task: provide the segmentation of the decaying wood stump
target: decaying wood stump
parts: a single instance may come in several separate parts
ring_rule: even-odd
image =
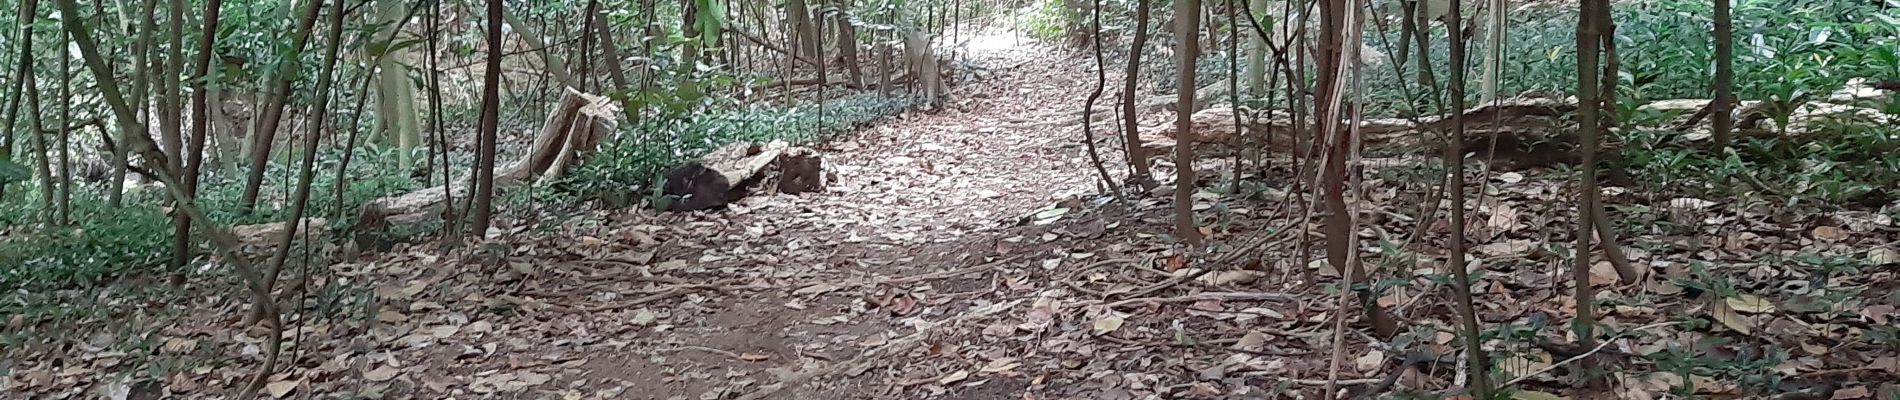
[[[780,193],[795,194],[825,191],[822,160],[816,152],[802,148],[792,148],[778,156],[776,164],[779,173],[777,189]]]
[[[748,142],[732,143],[713,151],[700,159],[669,170],[665,175],[666,181],[661,189],[673,200],[663,208],[670,211],[691,211],[717,208],[748,195],[748,189],[769,179],[778,179],[774,186],[778,192],[790,194],[824,191],[822,160],[818,152],[809,148],[793,147],[781,140],[761,145]]]
[[[512,186],[540,179],[550,179],[560,176],[570,167],[596,152],[601,141],[617,129],[620,112],[617,104],[609,98],[583,93],[569,87],[561,100],[550,114],[541,131],[523,158],[497,172],[494,183],[497,188]],[[374,200],[364,206],[353,229],[358,234],[382,234],[392,225],[403,225],[441,219],[449,199],[466,197],[469,185],[465,182],[447,184]]]

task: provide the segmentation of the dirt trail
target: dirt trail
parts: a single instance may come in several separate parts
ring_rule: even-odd
[[[909,351],[892,345],[929,320],[945,317],[946,298],[929,298],[877,282],[960,269],[985,263],[1027,243],[1005,230],[1022,218],[1059,200],[1096,191],[1078,136],[1070,129],[1016,127],[1072,115],[1086,93],[1085,73],[1075,61],[1050,58],[1058,51],[1007,32],[991,31],[971,40],[962,55],[968,66],[947,107],[935,112],[914,112],[886,120],[823,146],[827,170],[835,175],[828,192],[799,196],[778,195],[751,197],[724,211],[686,216],[655,216],[643,211],[617,217],[651,223],[653,241],[663,243],[653,265],[672,265],[679,270],[643,270],[700,282],[727,279],[760,289],[693,294],[677,302],[586,316],[591,322],[607,325],[638,319],[626,338],[605,340],[611,349],[590,350],[586,362],[558,373],[584,386],[599,389],[628,387],[625,398],[728,398],[754,392],[762,398],[886,398],[921,382],[904,382],[900,371],[866,374],[867,362]],[[936,292],[982,294],[983,285],[964,281],[968,288],[934,288]],[[858,371],[827,371],[840,366],[858,366]],[[768,391],[781,381],[789,381],[781,392]],[[1001,393],[973,398],[1014,397]],[[661,261],[672,256],[687,263]]]

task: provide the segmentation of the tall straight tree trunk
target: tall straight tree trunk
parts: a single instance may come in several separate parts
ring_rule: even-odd
[[[210,135],[210,126],[213,122],[209,115],[210,66],[214,58],[216,34],[205,34],[200,37],[197,56],[191,76],[193,90],[191,95],[192,129],[186,161],[183,162],[182,191],[187,199],[195,200],[197,193],[207,141]],[[191,257],[189,230],[193,222],[187,214],[178,218],[176,227],[184,229],[174,233],[174,256],[171,267],[173,285],[183,284],[186,277],[185,265]],[[220,25],[222,0],[206,0],[202,32],[217,32]]]
[[[1195,68],[1200,14],[1199,0],[1174,0],[1176,25],[1175,30],[1178,75],[1175,123],[1177,141],[1175,159],[1177,178],[1174,197],[1176,216],[1176,234],[1191,246],[1200,247],[1202,240],[1193,212],[1193,194],[1196,190],[1193,144],[1195,140],[1192,117],[1195,100]]]
[[[4,94],[5,108],[0,117],[6,118],[0,124],[0,135],[5,135],[0,140],[0,161],[12,162],[15,158],[14,148],[21,133],[15,129],[19,124],[20,115],[19,110],[22,106],[26,79],[25,72],[31,62],[30,51],[30,33],[33,9],[37,0],[24,0],[19,10],[20,22],[16,25],[20,29],[8,33],[16,34],[12,43],[19,43],[20,50],[15,59],[18,67],[6,72],[11,73],[11,79],[7,81],[7,90]],[[0,202],[5,200],[5,185],[0,183]]]
[[[72,170],[71,139],[72,134],[71,101],[72,69],[70,64],[71,58],[67,52],[60,52],[58,61],[60,84],[58,90],[58,120],[57,131],[59,143],[59,160],[58,165],[59,175],[58,190],[59,194],[56,223],[60,225],[71,224],[71,207],[73,184]],[[62,44],[71,44],[70,32],[62,35]],[[77,14],[63,15],[62,18],[78,18]]]
[[[251,168],[248,173],[239,212],[247,213],[255,208],[273,145],[284,107],[291,97],[292,85],[298,78],[301,68],[300,58],[323,4],[324,0],[312,0],[306,7],[291,38],[292,43],[275,73],[275,78],[251,134]]]
[[[860,88],[864,86],[863,74],[859,56],[859,50],[856,38],[856,30],[850,18],[841,15],[836,19],[838,23],[838,44],[841,58],[843,59],[849,83],[853,88]]]
[[[1577,216],[1576,245],[1572,248],[1574,257],[1573,274],[1576,315],[1571,326],[1579,347],[1588,348],[1595,346],[1594,327],[1594,294],[1590,279],[1594,213],[1599,196],[1596,175],[1596,150],[1599,126],[1598,50],[1601,42],[1596,10],[1604,0],[1583,0],[1580,7],[1576,38],[1579,107],[1578,114],[1578,125],[1581,148],[1581,167]],[[1582,371],[1591,371],[1595,366],[1594,358],[1586,356],[1579,363]],[[1600,379],[1587,373],[1583,380],[1593,387]]]
[[[1266,62],[1267,42],[1266,31],[1256,31],[1247,35],[1246,58],[1246,94],[1253,97],[1265,96],[1267,88],[1266,83],[1267,66]],[[1248,2],[1246,9],[1248,14],[1267,9],[1267,0],[1242,0]],[[1246,15],[1245,18],[1256,19],[1259,15]],[[1277,24],[1283,24],[1283,21],[1273,21]]]
[[[1713,30],[1714,50],[1714,98],[1710,106],[1711,116],[1712,147],[1718,154],[1728,147],[1733,127],[1732,107],[1734,103],[1733,82],[1733,43],[1731,13],[1731,0],[1713,0],[1714,26]]]
[[[19,69],[26,95],[27,106],[26,117],[31,119],[30,129],[26,130],[32,142],[36,169],[40,186],[38,191],[41,202],[41,221],[48,223],[56,222],[55,185],[49,158],[50,153],[45,133],[45,114],[41,104],[39,90],[33,65],[35,61],[31,54],[33,30],[30,23],[23,21],[20,25],[23,31],[21,52],[22,56]],[[29,10],[33,9],[38,0],[26,0],[25,7]],[[31,11],[21,15],[23,19],[32,16]]]
[[[1122,97],[1123,132],[1125,136],[1125,151],[1132,170],[1131,180],[1139,183],[1144,187],[1150,187],[1153,181],[1148,165],[1146,150],[1138,133],[1138,113],[1135,105],[1139,96],[1138,85],[1142,56],[1148,35],[1148,25],[1151,18],[1151,0],[1136,0],[1135,28],[1125,73]]]
[[[1485,55],[1483,63],[1483,74],[1480,91],[1480,106],[1494,102],[1498,94],[1498,76],[1503,60],[1503,50],[1507,18],[1506,9],[1509,3],[1504,0],[1489,0],[1486,8],[1488,17],[1486,26]]]
[[[1345,59],[1344,36],[1347,25],[1348,0],[1321,0],[1320,12],[1318,72],[1315,95],[1315,114],[1319,126],[1315,138],[1316,147],[1324,138],[1328,142],[1320,187],[1329,213],[1324,228],[1329,263],[1351,283],[1369,282],[1363,269],[1356,266],[1356,258],[1348,254],[1355,250],[1351,245],[1353,210],[1349,208],[1345,200],[1346,183],[1349,172],[1346,163],[1355,140],[1350,129],[1345,128],[1340,121],[1344,111],[1340,107],[1345,85],[1343,81],[1345,63],[1358,61]],[[1370,290],[1355,289],[1375,333],[1382,337],[1390,337],[1398,332],[1398,325],[1377,303]]]
[[[160,95],[168,100],[162,104],[159,117],[162,145],[166,147],[168,156],[173,160],[180,160],[183,142],[182,133],[182,118],[185,98],[182,94],[179,76],[183,74],[184,65],[183,40],[185,27],[188,26],[185,16],[185,0],[169,0],[169,18],[172,28],[168,36],[169,48],[166,58],[165,72],[160,81],[164,90]],[[167,172],[175,175],[182,172],[183,165],[173,165],[176,170]]]
[[[1489,398],[1490,388],[1488,381],[1487,357],[1482,347],[1480,338],[1482,331],[1477,321],[1470,286],[1470,275],[1465,262],[1466,228],[1463,157],[1460,143],[1465,136],[1464,118],[1466,86],[1466,53],[1460,0],[1451,0],[1447,21],[1450,59],[1449,95],[1452,107],[1441,112],[1450,114],[1451,135],[1446,136],[1443,159],[1448,178],[1445,191],[1449,197],[1451,206],[1449,215],[1451,230],[1448,240],[1446,266],[1452,273],[1455,280],[1452,285],[1456,299],[1462,331],[1460,335],[1466,348],[1467,369],[1473,396],[1480,399]]]
[[[499,104],[499,89],[502,54],[501,25],[503,14],[503,0],[487,0],[487,17],[488,15],[486,38],[488,47],[482,97],[476,170],[475,188],[472,192],[471,223],[469,233],[481,238],[490,226],[492,215],[492,199],[495,190],[494,183]]]

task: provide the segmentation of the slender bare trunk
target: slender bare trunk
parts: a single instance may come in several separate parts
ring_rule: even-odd
[[[1714,27],[1713,31],[1715,68],[1714,75],[1714,98],[1710,106],[1711,114],[1712,148],[1719,153],[1728,147],[1733,126],[1732,108],[1734,103],[1733,82],[1733,39],[1730,0],[1713,0]]]
[[[1599,195],[1596,174],[1596,153],[1599,125],[1598,51],[1601,42],[1596,10],[1604,0],[1583,0],[1580,10],[1576,38],[1578,52],[1577,69],[1579,84],[1577,95],[1579,99],[1578,126],[1581,145],[1581,166],[1576,237],[1577,243],[1573,250],[1574,261],[1573,274],[1576,315],[1572,328],[1579,346],[1589,348],[1594,346],[1594,294],[1590,278],[1594,214]],[[1581,371],[1591,371],[1596,364],[1592,357],[1585,357],[1580,363]],[[1584,380],[1593,386],[1599,379],[1584,375]]]
[[[1177,175],[1175,190],[1176,233],[1187,245],[1199,247],[1203,241],[1193,214],[1193,194],[1197,189],[1193,163],[1195,158],[1193,148],[1196,138],[1192,121],[1195,99],[1195,69],[1200,13],[1199,0],[1175,0],[1176,43],[1178,80],[1176,104],[1176,149],[1175,160]]]
[[[1135,105],[1139,96],[1138,83],[1142,56],[1148,35],[1148,25],[1151,18],[1151,0],[1136,0],[1135,28],[1123,83],[1122,100],[1123,127],[1125,150],[1132,172],[1130,179],[1144,187],[1152,187],[1153,180],[1149,170],[1146,150],[1138,133],[1138,113]]]
[[[488,46],[484,79],[479,130],[478,152],[475,169],[475,188],[472,192],[471,225],[469,233],[481,237],[491,225],[494,184],[497,133],[498,127],[500,71],[502,55],[501,24],[503,16],[503,0],[487,0],[487,17],[488,15],[486,38]]]
[[[1443,112],[1450,114],[1451,134],[1445,138],[1443,161],[1448,177],[1445,189],[1451,204],[1449,216],[1451,231],[1447,244],[1446,268],[1450,269],[1455,280],[1452,286],[1455,294],[1462,329],[1461,336],[1466,347],[1467,369],[1473,396],[1477,398],[1489,398],[1490,386],[1488,379],[1487,358],[1480,342],[1482,331],[1476,318],[1475,307],[1470,287],[1470,275],[1465,263],[1466,227],[1463,156],[1460,143],[1465,134],[1464,119],[1466,84],[1466,49],[1462,31],[1461,0],[1451,0],[1448,22],[1449,56],[1451,63],[1449,94],[1452,106]]]
[[[315,24],[324,0],[313,0],[308,4],[291,37],[292,43],[275,73],[275,78],[259,113],[255,127],[251,131],[251,152],[249,156],[252,165],[248,173],[239,212],[247,213],[255,208],[273,145],[284,107],[291,97],[292,85],[298,78],[301,68],[300,58]]]
[[[210,66],[213,61],[216,34],[201,35],[191,80],[193,88],[191,97],[192,119],[192,129],[187,159],[183,164],[182,188],[186,198],[195,200],[202,170],[206,144],[210,135],[210,126],[213,122],[209,116],[210,106],[209,93]],[[190,258],[189,231],[193,222],[188,215],[180,216],[177,226],[183,228],[174,239],[173,284],[182,284],[186,277],[184,262]],[[222,0],[207,0],[204,13],[203,32],[218,32],[220,21]]]

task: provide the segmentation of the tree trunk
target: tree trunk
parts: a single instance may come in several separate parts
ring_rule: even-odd
[[[22,22],[22,56],[19,69],[27,98],[27,117],[31,119],[31,126],[27,133],[31,138],[35,153],[36,169],[40,186],[38,191],[41,202],[41,221],[48,223],[56,222],[55,185],[49,158],[50,153],[45,133],[45,114],[41,105],[40,95],[33,65],[34,61],[31,51],[33,31],[30,23]],[[26,0],[26,8],[31,11],[39,0]],[[23,19],[34,14],[29,12],[22,15]]]
[[[844,63],[850,85],[855,88],[860,88],[864,86],[863,72],[859,58],[859,50],[856,39],[856,30],[850,19],[841,15],[837,20],[839,25],[837,39],[841,57]]]
[[[310,122],[305,125],[307,130],[302,138],[301,159],[296,186],[288,203],[290,207],[283,233],[276,242],[273,254],[266,267],[264,282],[266,292],[270,291],[278,280],[291,251],[291,245],[300,230],[299,226],[304,220],[314,176],[314,168],[319,140],[328,121],[328,101],[333,94],[330,90],[334,80],[333,75],[342,41],[345,2],[334,2],[328,22],[327,45],[322,57],[315,90],[317,96],[309,111]],[[270,317],[262,312],[275,307],[252,308],[256,317]],[[276,349],[267,349],[269,358],[276,358]],[[272,337],[271,342],[281,341],[281,336]]]
[[[132,45],[132,64],[136,66],[132,79],[131,100],[135,102],[144,122],[149,125],[151,95],[149,86],[154,78],[154,73],[147,71],[160,71],[156,68],[144,68],[152,61],[151,56],[156,50],[152,45],[155,39],[157,4],[158,0],[144,0],[142,7],[142,16],[138,31],[138,38]],[[114,146],[112,154],[113,169],[107,196],[108,207],[116,209],[121,206],[129,159],[129,153],[121,146]],[[125,143],[124,132],[120,132],[114,143]]]
[[[1731,0],[1713,0],[1714,26],[1713,30],[1714,50],[1714,98],[1710,106],[1712,149],[1719,154],[1728,147],[1733,127],[1732,107],[1734,103],[1733,82],[1733,46],[1731,13]]]
[[[1369,282],[1363,269],[1356,266],[1356,258],[1348,254],[1356,250],[1351,247],[1353,211],[1345,202],[1346,182],[1349,176],[1346,161],[1355,140],[1350,129],[1345,128],[1340,122],[1343,111],[1340,107],[1345,85],[1342,80],[1345,63],[1358,61],[1345,59],[1343,34],[1347,27],[1347,0],[1322,0],[1320,11],[1321,21],[1317,64],[1318,72],[1315,94],[1315,113],[1318,123],[1315,144],[1319,143],[1317,139],[1325,138],[1330,142],[1323,166],[1321,187],[1328,212],[1324,229],[1329,263],[1344,275],[1349,283]],[[1376,334],[1382,337],[1390,337],[1398,332],[1397,323],[1377,304],[1376,297],[1371,292],[1354,289],[1360,293],[1359,297],[1368,319]]]
[[[71,91],[72,71],[70,63],[71,56],[62,51],[59,55],[59,72],[60,84],[58,90],[58,123],[57,127],[59,160],[58,164],[59,180],[57,187],[59,193],[56,224],[66,225],[71,223],[71,206],[73,186],[71,144],[72,123],[71,112]],[[62,43],[71,44],[71,35],[68,33],[62,36]]]
[[[1498,76],[1503,60],[1503,50],[1507,18],[1505,8],[1509,6],[1505,0],[1489,0],[1487,6],[1488,16],[1486,26],[1485,55],[1483,62],[1483,74],[1480,91],[1480,106],[1493,103],[1496,99],[1498,94]]]
[[[1151,16],[1151,0],[1136,0],[1135,28],[1124,78],[1121,104],[1122,110],[1125,151],[1132,171],[1131,180],[1137,182],[1143,187],[1152,187],[1153,181],[1149,169],[1146,151],[1139,136],[1138,113],[1136,102],[1139,96],[1138,87],[1142,55],[1149,34],[1148,27]]]
[[[1266,69],[1267,38],[1264,32],[1254,32],[1247,35],[1246,60],[1246,94],[1253,97],[1261,97],[1266,95]],[[1267,4],[1266,0],[1242,0],[1250,3],[1247,8],[1248,14],[1252,14],[1260,10],[1266,10]],[[1245,18],[1258,18],[1259,15],[1246,15]]]
[[[1091,49],[1097,72],[1096,81],[1082,109],[1084,140],[1087,153],[1101,180],[1102,190],[1113,193],[1117,198],[1122,197],[1120,189],[1114,182],[1107,171],[1094,138],[1093,123],[1094,108],[1104,91],[1106,84],[1106,65],[1100,40],[1101,26],[1101,0],[1094,0],[1091,6],[1091,29],[1087,34],[1091,41]]]
[[[169,48],[166,58],[165,72],[160,82],[164,91],[157,94],[167,99],[161,106],[158,117],[161,133],[161,144],[166,147],[167,155],[173,160],[179,160],[183,145],[182,130],[182,115],[185,98],[182,94],[179,77],[183,72],[184,66],[183,39],[185,27],[189,25],[185,19],[185,0],[169,0],[169,17],[172,27],[168,36]],[[167,171],[175,175],[183,172],[182,170]],[[180,164],[173,168],[184,168]]]
[[[1175,0],[1177,70],[1176,129],[1177,140],[1175,159],[1177,178],[1175,190],[1176,234],[1188,245],[1197,247],[1201,245],[1202,239],[1193,212],[1193,194],[1197,189],[1193,167],[1194,158],[1193,145],[1196,139],[1192,121],[1195,99],[1195,69],[1200,13],[1199,0]]]
[[[292,43],[275,72],[274,86],[269,91],[251,133],[250,158],[251,165],[246,181],[239,212],[248,213],[255,208],[268,164],[270,154],[284,107],[291,97],[293,82],[297,80],[301,67],[300,58],[316,22],[323,0],[313,0],[307,5],[292,36]]]
[[[209,115],[211,85],[207,84],[210,78],[210,66],[214,59],[215,40],[217,35],[201,35],[191,80],[193,87],[191,102],[193,124],[187,158],[183,164],[182,191],[187,199],[195,200],[207,141],[210,135],[210,126],[213,122]],[[190,259],[190,229],[193,222],[186,213],[181,213],[176,226],[184,230],[174,233],[174,259],[171,266],[173,285],[183,284],[186,277],[185,263]],[[217,32],[219,28],[222,0],[207,0],[204,13],[204,23],[202,32]]]
[[[1579,84],[1577,94],[1579,101],[1578,120],[1582,171],[1580,175],[1576,246],[1572,248],[1574,260],[1573,271],[1576,317],[1571,325],[1580,349],[1595,346],[1594,327],[1594,295],[1590,277],[1594,214],[1599,196],[1596,175],[1595,153],[1597,144],[1599,103],[1598,72],[1598,52],[1601,41],[1596,9],[1603,0],[1583,0],[1580,10],[1576,38],[1578,52],[1577,69]],[[1580,361],[1581,371],[1591,371],[1595,366],[1594,360],[1587,356]],[[1586,372],[1583,380],[1593,387],[1600,380]]]
[[[486,38],[488,46],[479,127],[479,137],[472,205],[470,210],[471,222],[469,233],[482,238],[491,224],[495,173],[496,143],[498,134],[499,90],[502,55],[501,24],[503,16],[503,0],[487,0],[487,11],[488,16]]]
[[[381,1],[376,5],[379,23],[384,25],[389,34],[389,39],[383,41],[384,53],[371,53],[375,66],[377,109],[377,126],[381,128],[383,143],[396,145],[397,150],[398,168],[404,172],[414,167],[413,151],[420,143],[420,121],[415,99],[416,92],[414,81],[410,78],[408,68],[399,61],[406,58],[388,52],[402,25],[408,20],[406,12],[394,1]]]
[[[1449,223],[1451,230],[1447,243],[1447,257],[1445,265],[1452,273],[1455,280],[1452,285],[1454,292],[1462,330],[1459,335],[1463,340],[1466,350],[1467,369],[1473,396],[1477,398],[1489,398],[1490,389],[1487,357],[1481,345],[1482,330],[1477,321],[1470,286],[1471,280],[1465,261],[1466,230],[1464,166],[1461,142],[1465,136],[1464,120],[1466,86],[1465,41],[1462,34],[1461,0],[1451,0],[1448,19],[1449,60],[1452,60],[1449,82],[1449,97],[1453,106],[1444,111],[1450,114],[1451,134],[1447,136],[1444,146],[1443,161],[1448,177],[1445,191],[1450,201]]]
[[[605,13],[597,8],[595,12],[591,17],[604,64],[615,90],[628,90],[628,81],[620,61],[619,49],[613,37],[611,27]]]

